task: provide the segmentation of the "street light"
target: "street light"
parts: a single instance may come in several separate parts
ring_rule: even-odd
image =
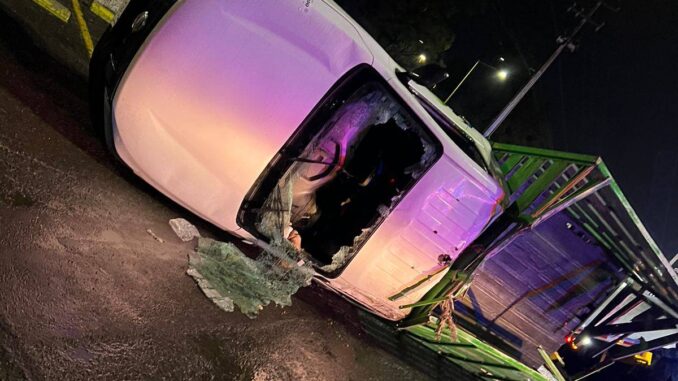
[[[583,346],[588,346],[592,344],[592,339],[588,336],[584,336],[581,341],[580,344]]]
[[[422,53],[417,56],[417,62],[420,64],[424,64],[427,60],[426,54]]]
[[[457,85],[447,98],[445,99],[444,103],[446,104],[458,90],[464,82],[476,68],[481,62],[478,59],[471,68]],[[509,74],[508,70],[502,69],[497,69],[496,67],[483,63],[483,65],[487,66],[495,70],[496,70],[496,74],[497,78],[502,82],[508,78]]]
[[[507,70],[501,70],[497,71],[497,78],[501,81],[505,81],[508,77],[509,74]]]

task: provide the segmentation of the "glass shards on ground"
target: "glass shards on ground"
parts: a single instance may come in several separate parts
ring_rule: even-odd
[[[216,241],[208,238],[199,238],[196,252],[189,255],[189,269],[187,273],[194,278],[207,297],[225,311],[233,311],[236,304],[242,313],[253,319],[264,306],[272,302],[279,306],[291,306],[291,296],[301,287],[309,285],[313,274],[311,267],[302,261],[293,261],[294,248],[284,243],[276,246],[270,246],[255,259],[250,258],[233,244]]]

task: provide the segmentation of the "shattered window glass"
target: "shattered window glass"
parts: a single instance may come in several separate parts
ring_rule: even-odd
[[[274,245],[288,244],[298,251],[303,259],[311,262],[324,274],[335,274],[344,267],[398,202],[440,155],[439,143],[382,83],[375,81],[361,84],[322,125],[318,131],[290,162],[289,166],[281,174],[257,213],[253,224],[258,236],[264,236]]]

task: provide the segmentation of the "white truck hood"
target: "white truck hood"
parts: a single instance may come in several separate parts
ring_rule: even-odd
[[[346,18],[324,2],[307,0],[281,1],[261,1],[184,0],[178,2],[157,27],[137,54],[121,83],[113,103],[113,118],[115,146],[122,159],[139,175],[158,189],[197,214],[222,228],[236,231],[235,216],[243,197],[274,156],[338,79],[353,67],[362,63],[372,64],[373,57],[357,30]]]

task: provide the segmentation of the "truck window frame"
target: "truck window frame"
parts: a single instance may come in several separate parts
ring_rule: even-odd
[[[422,173],[408,188],[404,190],[398,201],[392,205],[392,209],[396,208],[399,202],[415,188],[417,184],[444,154],[443,145],[431,130],[392,87],[374,68],[367,64],[362,64],[353,68],[338,80],[313,109],[269,163],[259,176],[246,195],[239,209],[236,222],[241,227],[258,239],[268,242],[268,238],[258,231],[255,227],[258,215],[256,211],[260,210],[268,196],[293,163],[290,158],[298,157],[317,134],[324,128],[325,124],[344,103],[359,89],[368,82],[377,82],[388,94],[417,125],[428,137],[435,150],[435,154],[430,164]],[[359,253],[361,249],[387,217],[380,217],[376,223],[371,226],[371,231],[359,245],[354,246],[354,251],[350,258],[339,268],[331,272],[326,272],[314,265],[315,270],[324,277],[332,279],[339,276]]]

